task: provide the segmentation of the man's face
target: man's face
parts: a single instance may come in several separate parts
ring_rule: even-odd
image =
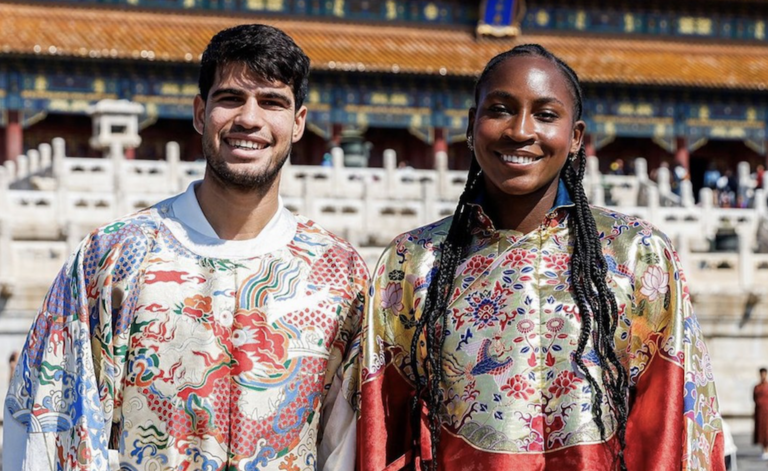
[[[202,134],[203,150],[211,176],[226,186],[245,191],[270,188],[290,153],[292,145],[303,135],[307,110],[303,106],[296,111],[292,88],[281,82],[271,82],[251,71],[244,63],[232,63],[221,67],[205,101],[199,94],[194,101],[194,124],[197,131]]]

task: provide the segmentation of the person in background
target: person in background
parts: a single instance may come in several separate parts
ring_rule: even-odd
[[[354,467],[355,391],[357,341],[367,280],[366,264],[349,244],[302,217],[293,216],[283,205],[278,193],[281,169],[305,128],[309,59],[286,33],[266,25],[242,25],[216,33],[201,57],[200,92],[194,99],[193,126],[202,136],[206,167],[202,181],[193,182],[183,193],[91,232],[56,278],[31,329],[6,399],[3,462],[8,471],[60,470],[350,470]]]
[[[761,446],[762,450],[762,459],[768,460],[768,370],[760,367],[759,372],[760,381],[753,389],[753,397],[755,405],[754,422],[753,443]]]
[[[615,175],[625,175],[624,167],[624,163],[622,159],[618,158],[611,163],[610,166],[609,171],[610,169],[610,174]]]
[[[13,377],[15,369],[17,364],[19,352],[18,351],[14,351],[10,354],[8,363],[9,371],[9,382]]]

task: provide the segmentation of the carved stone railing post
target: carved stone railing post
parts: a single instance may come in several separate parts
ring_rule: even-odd
[[[50,173],[52,164],[52,148],[50,144],[46,143],[41,143],[38,148],[40,155],[40,164],[41,170],[45,173]]]
[[[5,169],[7,184],[9,186],[15,182],[17,178],[17,165],[15,160],[6,160],[3,165]]]
[[[641,157],[637,157],[634,162],[634,170],[636,178],[641,182],[647,181],[649,177],[648,176],[647,163],[646,159]]]
[[[339,190],[346,187],[344,179],[344,150],[340,147],[335,147],[331,149],[332,161],[333,166],[331,179],[333,192],[334,196],[342,196]]]
[[[65,165],[64,159],[67,157],[65,152],[66,146],[63,138],[54,138],[52,141],[52,177],[54,178],[57,189],[65,185],[64,179]]]
[[[737,167],[738,185],[738,191],[737,198],[745,200],[747,196],[747,191],[750,186],[755,184],[754,183],[751,178],[750,171],[750,163],[742,161],[738,163]]]
[[[713,221],[712,213],[713,215],[714,194],[713,190],[707,187],[700,189],[699,196],[703,218],[701,219],[703,228],[703,233],[708,239],[712,239],[715,234],[717,221]]]
[[[767,205],[766,198],[766,190],[759,188],[755,190],[755,202],[754,206],[756,213],[757,211],[758,216],[768,217]]]
[[[17,182],[25,179],[29,177],[29,160],[27,155],[19,155],[16,160],[16,180]]]
[[[438,197],[444,200],[450,192],[450,183],[448,173],[448,157],[446,152],[442,151],[435,152],[435,169],[437,173],[437,185]]]
[[[690,208],[695,206],[695,202],[693,189],[692,182],[687,179],[680,182],[681,198],[681,206],[683,207]]]
[[[38,150],[34,149],[30,149],[27,153],[28,161],[28,172],[29,172],[28,176],[32,176],[40,171],[40,155]]]
[[[180,147],[178,143],[170,141],[166,145],[166,161],[168,166],[166,175],[169,192],[175,194],[183,190],[181,182],[180,168],[179,164],[180,160]]]
[[[130,210],[127,206],[127,202],[124,193],[124,187],[123,180],[125,160],[124,149],[122,143],[115,141],[110,143],[109,152],[109,158],[111,161],[113,169],[113,190],[115,205],[115,214],[113,214],[114,219],[130,212]]]
[[[739,285],[743,291],[749,291],[752,286],[754,278],[754,263],[752,263],[752,256],[753,252],[752,248],[755,235],[750,233],[743,228],[737,228],[739,255]]]
[[[393,189],[395,186],[397,168],[397,159],[396,152],[392,149],[386,149],[383,153],[383,163],[385,171],[385,180],[384,185],[386,189],[386,198],[393,198]]]
[[[672,193],[671,188],[671,173],[668,167],[661,166],[656,170],[658,191],[660,197],[666,197]]]
[[[602,185],[602,176],[599,170],[599,162],[597,158],[593,156],[591,157],[587,157],[587,166],[586,187],[585,189],[591,204],[599,206],[605,206],[605,196],[604,189]]]

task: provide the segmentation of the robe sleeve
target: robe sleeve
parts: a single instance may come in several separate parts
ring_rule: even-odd
[[[146,238],[138,237],[139,244],[120,243],[120,230],[126,223],[116,223],[96,231],[84,240],[59,273],[47,294],[31,328],[11,382],[5,404],[5,414],[12,427],[25,432],[21,438],[13,441],[18,447],[18,453],[10,457],[16,467],[7,469],[35,470],[74,469],[110,469],[109,443],[116,387],[116,366],[112,349],[113,328],[112,321],[131,309],[126,299],[138,274],[134,269],[143,259],[138,247],[146,247]],[[130,275],[116,275],[116,267]]]
[[[412,254],[408,249],[408,235],[403,235],[392,243],[384,252],[373,274],[363,325],[361,348],[360,385],[361,395],[358,419],[357,455],[359,471],[380,471],[386,469],[403,469],[411,460],[411,401],[414,394],[413,379],[410,373],[410,347],[414,332],[414,320],[420,316],[423,295],[428,284],[426,273],[421,273],[418,267],[432,267],[431,253],[424,252],[428,261],[420,263],[412,258]]]
[[[640,241],[641,248],[637,256],[635,274],[634,311],[631,316],[629,358],[631,391],[630,408],[626,438],[626,459],[629,470],[724,470],[723,437],[711,363],[698,322],[694,314],[686,282],[677,256],[668,240],[661,234]]]
[[[353,299],[338,337],[334,345],[329,364],[329,374],[333,373],[328,393],[325,399],[321,415],[321,439],[318,445],[318,469],[325,471],[351,471],[355,469],[356,410],[358,406],[358,372],[360,348],[360,335],[365,295],[368,285],[368,273],[364,261],[354,253],[350,279]]]
[[[94,368],[89,321],[89,305],[82,260],[89,255],[87,240],[79,248],[58,275],[48,293],[30,331],[10,386],[6,404],[8,414],[23,427],[27,434],[25,444],[24,469],[49,469],[83,467],[108,469],[107,428]]]

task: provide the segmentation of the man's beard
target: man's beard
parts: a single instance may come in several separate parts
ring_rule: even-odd
[[[224,159],[220,158],[212,158],[216,153],[216,151],[211,143],[204,139],[203,151],[207,164],[207,170],[210,170],[220,182],[227,186],[240,191],[247,191],[266,190],[271,187],[274,182],[279,175],[282,168],[289,157],[292,147],[290,144],[285,153],[276,163],[257,173],[238,172],[229,167]]]

